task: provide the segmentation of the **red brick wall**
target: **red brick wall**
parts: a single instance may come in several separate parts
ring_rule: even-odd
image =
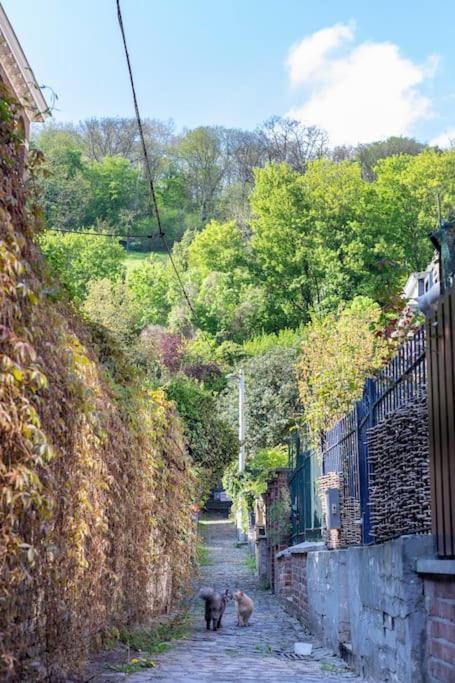
[[[278,596],[286,601],[286,606],[293,614],[302,618],[305,623],[308,624],[308,600],[306,574],[307,553],[298,553],[286,555],[277,560],[277,565],[276,592]]]
[[[428,679],[429,683],[453,683],[455,679],[455,576],[432,576],[424,580],[425,599],[428,612],[427,635]]]
[[[278,539],[277,538],[278,525],[271,519],[270,513],[273,503],[281,498],[284,491],[288,492],[288,469],[276,469],[273,479],[268,482],[268,487],[264,497],[266,512],[266,530],[268,542],[268,552],[269,564],[268,577],[272,590],[276,591],[278,582],[278,570],[276,558],[276,554],[290,545],[290,533],[288,531]],[[272,536],[279,541],[272,544],[270,540]]]

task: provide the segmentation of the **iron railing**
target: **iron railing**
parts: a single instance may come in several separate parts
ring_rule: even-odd
[[[321,473],[321,467],[320,460],[315,452],[305,447],[305,437],[295,430],[289,438],[289,465],[290,469],[289,484],[291,503],[291,541],[293,545],[308,540],[314,541],[321,539],[321,504],[317,488],[317,481]]]
[[[424,327],[420,327],[399,349],[397,353],[387,365],[383,367],[376,377],[367,379],[365,383],[362,398],[354,404],[353,409],[321,438],[321,454],[319,455],[305,447],[306,439],[296,431],[290,438],[289,481],[292,508],[291,519],[293,544],[305,540],[313,540],[321,538],[321,506],[316,482],[321,473],[338,472],[343,473],[346,494],[359,504],[362,544],[374,543],[370,520],[369,491],[371,470],[368,455],[367,430],[383,421],[388,415],[411,401],[426,384],[426,333]],[[452,491],[455,497],[455,484]],[[451,396],[455,397],[455,388]],[[455,311],[452,318],[455,322]]]
[[[395,356],[374,378],[366,379],[362,398],[354,404],[352,411],[345,416],[330,430],[324,436],[321,443],[322,459],[322,470],[324,474],[331,472],[343,472],[347,494],[358,502],[361,513],[362,542],[368,544],[374,541],[371,531],[369,499],[369,489],[370,467],[368,455],[367,430],[383,421],[388,415],[409,402],[426,383],[425,351],[425,329],[421,326],[400,348]]]

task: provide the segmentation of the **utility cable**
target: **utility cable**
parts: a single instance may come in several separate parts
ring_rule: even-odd
[[[128,239],[151,239],[160,236],[160,233],[156,233],[148,235],[131,234],[127,235],[115,233],[95,232],[89,232],[82,230],[76,230],[61,228],[51,227],[53,228],[46,228],[46,230],[54,232],[77,234],[88,236]]]
[[[122,38],[129,76],[133,99],[136,118],[142,147],[143,157],[149,188],[152,204],[159,232],[158,235],[162,240],[168,253],[169,258],[183,294],[192,314],[195,315],[195,312],[188,296],[173,258],[172,253],[161,225],[160,215],[152,176],[142,123],[137,98],[132,68],[124,28],[120,0],[116,0],[117,12],[117,16]]]

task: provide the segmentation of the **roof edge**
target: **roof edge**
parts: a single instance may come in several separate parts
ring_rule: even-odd
[[[21,95],[25,101],[21,101],[22,106],[31,114],[31,120],[36,121],[43,121],[50,116],[48,105],[42,93],[35,76],[12,26],[1,3],[0,4],[0,41],[7,49],[14,60],[22,82],[26,90],[27,96]],[[8,78],[9,76],[7,67],[3,66]]]

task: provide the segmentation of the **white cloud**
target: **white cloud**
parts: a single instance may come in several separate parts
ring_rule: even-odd
[[[302,86],[306,97],[303,105],[292,108],[288,115],[310,125],[316,125],[327,130],[332,144],[352,144],[380,139],[393,135],[412,134],[413,127],[417,122],[433,117],[432,101],[421,92],[420,86],[434,74],[438,64],[437,56],[430,56],[423,65],[416,64],[402,55],[397,45],[389,42],[378,43],[367,42],[352,46],[348,44],[354,39],[354,30],[351,25],[337,24],[306,37],[298,44],[291,48],[286,62],[291,86]]]
[[[443,149],[446,148],[453,148],[455,141],[455,129],[449,129],[443,133],[438,136],[434,138],[430,141],[430,145],[439,147]]]
[[[318,77],[330,52],[331,52],[345,42],[353,40],[354,36],[354,30],[353,26],[342,24],[335,25],[318,31],[305,38],[290,49],[286,63],[288,68],[291,84],[295,87],[309,81],[314,77]]]

